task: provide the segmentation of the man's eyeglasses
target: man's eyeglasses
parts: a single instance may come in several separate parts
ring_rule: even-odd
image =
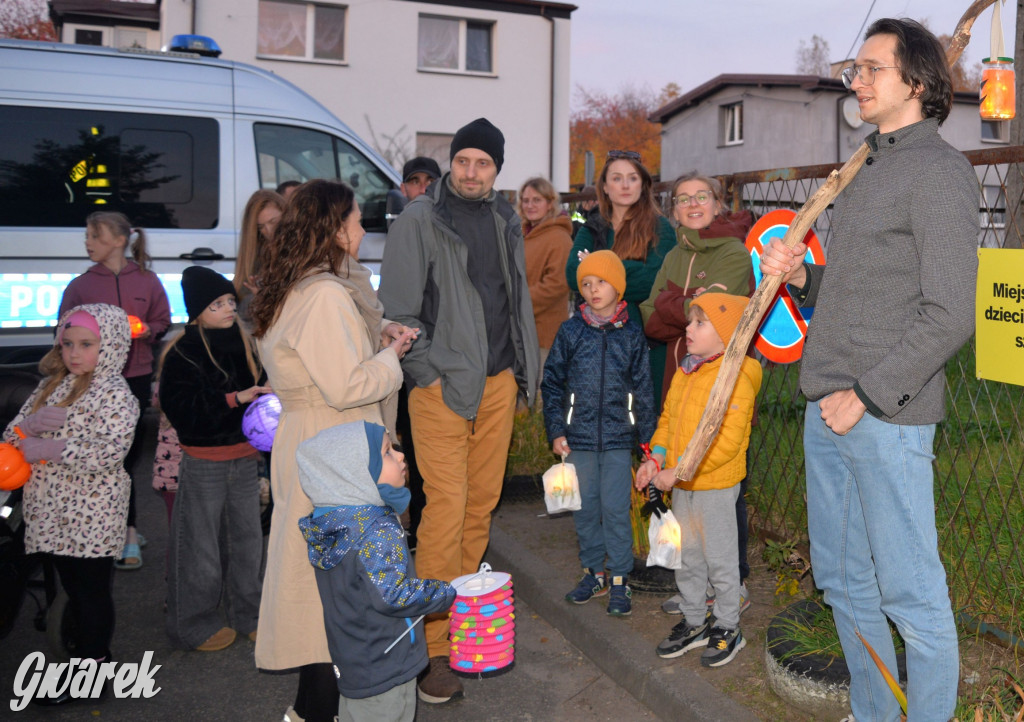
[[[699,191],[693,195],[681,194],[673,198],[674,205],[685,206],[689,205],[692,201],[702,206],[708,204],[713,198],[713,194],[709,191]]]
[[[875,80],[875,74],[878,70],[887,69],[894,69],[899,66],[878,66],[854,65],[843,70],[841,74],[842,79],[846,88],[851,88],[853,80],[858,77],[864,86],[872,86]]]
[[[627,159],[636,161],[638,163],[642,162],[640,153],[635,151],[621,150],[610,150],[607,154],[607,160],[620,159]]]

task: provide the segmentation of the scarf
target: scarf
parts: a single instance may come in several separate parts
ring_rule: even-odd
[[[381,351],[381,335],[384,310],[370,282],[371,273],[369,269],[356,260],[350,257],[345,260],[347,275],[337,275],[338,280],[346,289],[357,306],[368,331],[375,353]]]
[[[695,372],[705,364],[713,361],[724,355],[724,351],[707,358],[703,358],[692,354],[687,354],[682,360],[679,365],[679,369],[685,374],[689,375]]]
[[[596,315],[587,303],[580,304],[580,310],[584,321],[591,326],[597,328],[607,325],[612,325],[618,328],[623,327],[628,320],[627,302],[620,300],[611,318],[606,318]]]

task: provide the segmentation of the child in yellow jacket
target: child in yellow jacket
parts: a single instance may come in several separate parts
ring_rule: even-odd
[[[753,358],[745,358],[720,429],[691,482],[678,481],[674,475],[675,466],[697,428],[721,365],[721,358],[749,301],[746,297],[717,293],[706,293],[692,300],[686,334],[688,352],[674,375],[652,444],[652,459],[641,465],[636,477],[636,487],[643,490],[650,482],[661,491],[673,490],[672,509],[681,527],[682,568],[674,572],[685,617],[656,648],[662,658],[675,658],[696,647],[707,647],[700,660],[704,666],[717,667],[729,663],[746,643],[739,628],[740,592],[735,505],[746,470],[746,457],[755,400],[761,384],[761,367]],[[713,613],[706,608],[705,593],[709,582],[716,592]]]

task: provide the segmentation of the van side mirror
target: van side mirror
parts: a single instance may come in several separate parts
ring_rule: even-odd
[[[406,201],[405,196],[397,189],[391,189],[386,193],[385,210],[385,218],[389,229],[393,220],[397,218],[404,208]]]
[[[224,259],[224,254],[214,252],[211,248],[205,247],[197,247],[190,253],[179,254],[179,258],[186,260],[191,260],[197,262],[210,262]]]

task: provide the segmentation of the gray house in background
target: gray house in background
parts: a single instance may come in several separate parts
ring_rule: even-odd
[[[679,97],[655,111],[648,119],[662,124],[661,179],[670,180],[692,169],[714,175],[774,168],[844,162],[875,127],[861,121],[855,97],[839,79],[804,75],[767,75],[723,74]],[[955,93],[953,111],[940,129],[941,136],[962,151],[1009,144],[1009,121],[981,121],[978,110],[979,102],[977,94]]]
[[[840,79],[805,75],[768,75],[722,74],[656,110],[648,119],[661,124],[661,179],[667,182],[692,169],[713,176],[754,171],[845,162],[876,127],[861,120],[856,99]],[[952,112],[938,131],[943,138],[962,151],[1009,146],[1011,121],[984,121],[980,118],[978,94],[955,92]],[[983,246],[995,244],[1005,225],[1006,200],[999,178],[1005,177],[1006,166],[977,166],[981,189],[979,204]],[[823,214],[815,224],[820,233],[827,222]],[[806,200],[806,189],[798,189],[794,200]]]

